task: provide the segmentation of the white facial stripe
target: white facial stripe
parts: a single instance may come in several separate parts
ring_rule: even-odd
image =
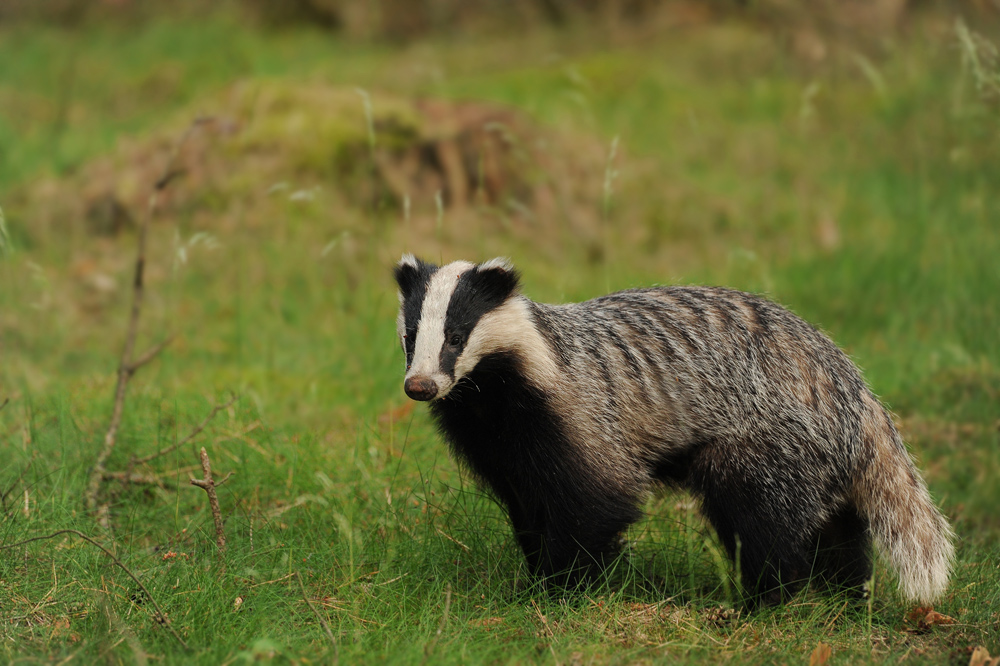
[[[528,380],[540,388],[550,387],[557,382],[559,374],[557,364],[549,346],[533,324],[533,319],[526,300],[520,296],[507,300],[503,305],[483,315],[472,332],[466,345],[455,366],[455,377],[459,378],[471,372],[484,356],[499,351],[516,351],[523,360]]]
[[[403,307],[404,298],[402,292],[397,292],[400,306],[397,317],[397,333],[402,347],[404,351],[404,365],[405,363],[405,319]]]
[[[451,381],[439,368],[440,355],[444,340],[444,327],[448,306],[459,279],[464,272],[474,268],[474,264],[459,260],[443,267],[433,274],[429,282],[421,310],[413,361],[407,376],[423,376],[432,378],[438,383],[439,389],[449,390]]]

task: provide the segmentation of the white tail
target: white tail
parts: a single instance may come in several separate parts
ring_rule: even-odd
[[[864,429],[872,455],[855,488],[855,502],[860,512],[869,519],[872,538],[898,575],[901,593],[909,600],[930,604],[937,600],[947,588],[954,555],[954,534],[946,520],[933,504],[928,491],[891,422],[886,417],[884,423],[865,422]]]

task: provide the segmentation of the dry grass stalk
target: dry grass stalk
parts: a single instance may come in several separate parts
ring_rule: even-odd
[[[166,627],[185,650],[191,649],[172,626],[167,616],[162,610],[151,593],[129,568],[124,565],[112,552],[92,538],[77,530],[71,529],[62,529],[46,535],[26,539],[12,544],[0,546],[0,551],[11,549],[36,541],[52,539],[63,534],[72,534],[98,548],[103,552],[123,571],[133,580],[153,606],[156,612],[155,619],[158,624]]]
[[[316,608],[307,595],[302,578],[300,573],[296,572],[295,575],[299,583],[300,589],[304,600],[319,622],[324,630],[334,649],[334,664],[339,664],[339,648],[335,638],[329,625]]]

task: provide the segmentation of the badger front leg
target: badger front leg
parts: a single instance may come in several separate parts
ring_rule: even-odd
[[[635,504],[621,497],[586,495],[553,485],[541,498],[536,492],[530,501],[519,493],[514,493],[515,500],[508,504],[508,513],[517,539],[532,573],[548,582],[569,587],[592,582],[619,553],[618,543],[620,534],[641,515]]]
[[[617,535],[627,527],[627,522],[609,533],[598,535],[572,531],[558,525],[564,519],[557,519],[547,522],[543,520],[527,520],[512,512],[511,519],[515,534],[526,560],[529,570],[536,576],[556,585],[570,587],[591,582],[618,553]]]

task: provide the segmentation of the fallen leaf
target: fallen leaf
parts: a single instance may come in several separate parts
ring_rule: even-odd
[[[948,625],[953,624],[957,621],[949,616],[944,615],[935,611],[928,612],[923,621],[927,626],[940,625]]]
[[[909,622],[915,623],[926,616],[927,614],[933,610],[932,607],[925,607],[917,606],[907,613],[906,620]]]
[[[970,659],[969,666],[1000,666],[1000,655],[991,659],[988,650],[982,646],[977,646],[973,651]]]
[[[824,666],[829,659],[832,653],[832,649],[830,645],[820,641],[810,655],[809,666]]]
[[[955,624],[956,620],[953,618],[935,611],[930,607],[916,607],[908,613],[906,617],[906,622],[917,625],[914,628],[905,630],[911,633],[922,634],[930,631],[934,626]]]

